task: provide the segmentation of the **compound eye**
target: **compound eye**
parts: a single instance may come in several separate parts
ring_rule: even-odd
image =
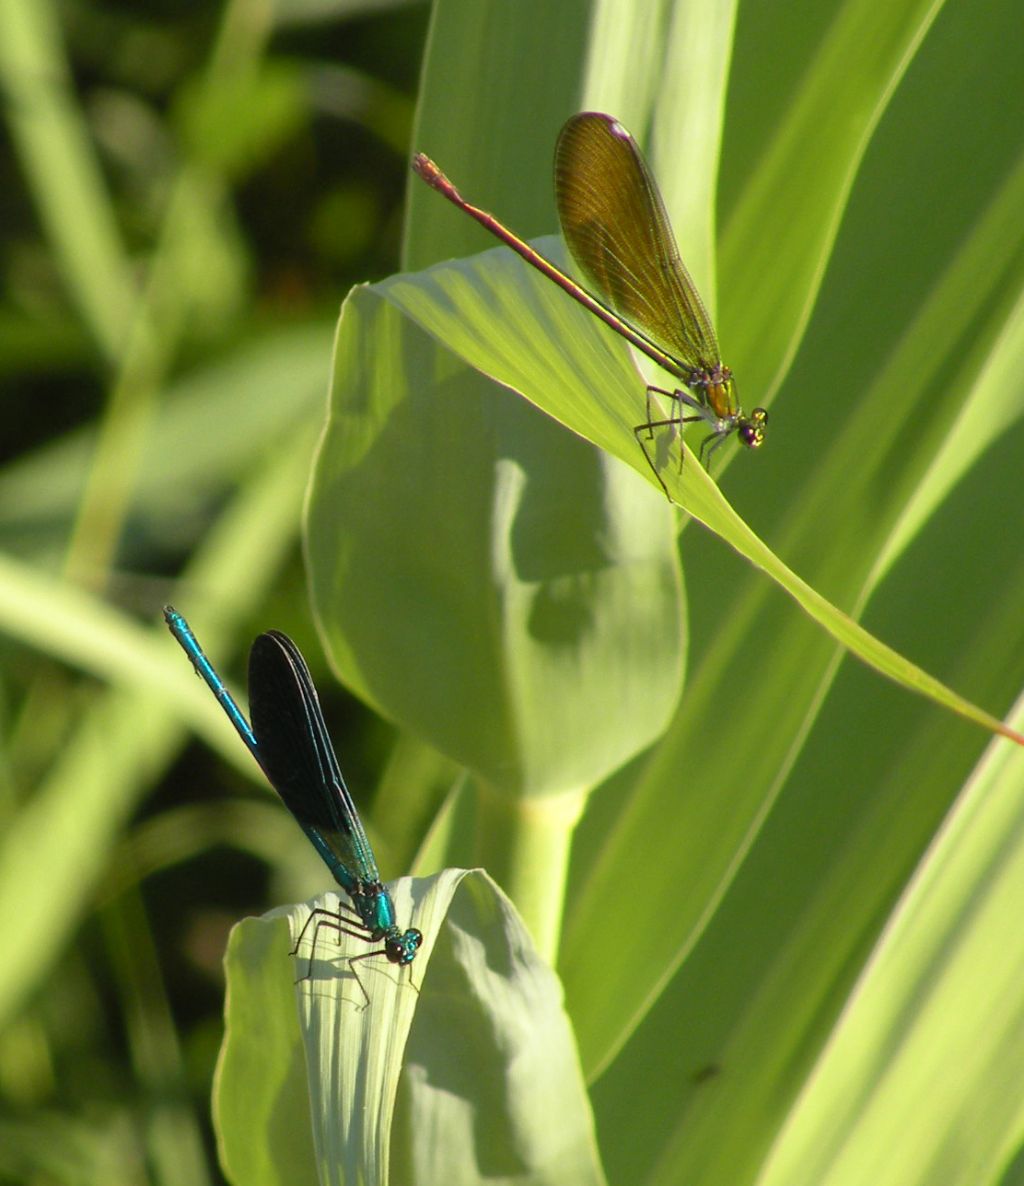
[[[767,411],[762,408],[755,408],[749,419],[744,421],[739,427],[738,434],[743,444],[749,448],[756,448],[763,444],[764,438],[764,428],[767,423],[768,417]]]

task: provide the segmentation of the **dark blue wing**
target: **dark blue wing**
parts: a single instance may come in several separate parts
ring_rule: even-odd
[[[268,778],[291,813],[306,832],[341,885],[351,893],[354,882],[377,882],[379,877],[372,850],[340,770],[321,712],[318,697],[303,656],[289,637],[275,630],[257,636],[250,651],[249,668],[250,721],[256,741],[255,755]]]

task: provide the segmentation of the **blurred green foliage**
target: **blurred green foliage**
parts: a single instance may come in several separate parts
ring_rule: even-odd
[[[409,147],[429,151],[469,195],[528,236],[554,231],[549,154],[560,123],[580,106],[615,112],[646,147],[746,405],[768,404],[772,433],[759,456],[722,456],[715,479],[774,555],[879,638],[996,716],[1011,715],[1024,678],[1020,485],[1024,399],[1024,138],[1019,113],[1024,54],[1016,5],[825,0],[799,6],[446,0],[426,6],[298,0],[178,5],[0,0],[4,270],[0,339],[6,427],[0,458],[0,1182],[219,1182],[208,1100],[221,1029],[222,958],[231,921],[323,888],[325,876],[298,829],[256,786],[256,770],[163,629],[158,607],[176,601],[225,675],[240,678],[243,644],[269,625],[291,632],[311,661],[348,779],[366,811],[383,874],[483,863],[514,899],[563,986],[601,1150],[612,1181],[739,1186],[1019,1182],[1023,939],[1016,924],[1024,883],[1020,760],[973,727],[854,663],[763,575],[664,503],[631,440],[644,391],[620,345],[500,256],[359,288],[360,282],[489,248],[484,233],[416,182],[402,223]],[[464,1145],[402,1128],[408,1165],[448,1155],[447,1181],[469,1181],[496,1130],[523,1139],[502,1151],[526,1166],[531,1134],[493,1123],[479,1099],[514,1116],[529,1086],[508,1079],[450,1107]],[[434,1038],[405,1091],[440,1083],[459,1050]],[[466,365],[465,358],[520,388],[578,437]],[[335,691],[320,646],[361,702]],[[224,759],[186,746],[188,721]],[[430,301],[460,315],[440,338]],[[237,1122],[246,1141],[244,1096],[220,1101]],[[249,988],[288,994],[254,971]]]
[[[239,917],[322,886],[315,855],[241,762],[242,780],[192,746],[155,694],[165,642],[156,626],[160,604],[173,596],[207,623],[227,673],[233,648],[272,622],[303,642],[317,673],[354,787],[371,783],[391,747],[390,731],[329,681],[312,634],[299,558],[300,505],[329,378],[331,339],[340,301],[354,282],[385,275],[397,267],[405,161],[428,10],[424,5],[31,3],[2,5],[0,55],[6,132],[2,161],[4,283],[0,311],[5,427],[0,453],[0,548],[3,554],[1,864],[0,934],[9,957],[0,1028],[0,1180],[23,1182],[219,1182],[210,1121],[210,1086],[221,1031],[222,959],[228,928]],[[185,670],[178,686],[209,725],[195,682]]]

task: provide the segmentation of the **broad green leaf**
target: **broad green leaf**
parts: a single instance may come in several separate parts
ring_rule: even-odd
[[[347,300],[337,343],[331,415],[320,449],[308,508],[307,545],[314,599],[328,647],[345,680],[373,705],[503,791],[536,796],[585,790],[653,740],[663,729],[678,695],[682,671],[683,625],[670,509],[628,470],[552,429],[518,401],[480,381],[370,289],[358,290]],[[464,438],[469,423],[477,427],[481,447],[453,454],[447,424]],[[458,690],[455,702],[438,695],[438,688]]]
[[[349,297],[339,329],[330,420],[321,443],[307,509],[307,551],[313,598],[326,648],[345,681],[384,714],[474,772],[480,811],[488,816],[472,853],[514,898],[546,955],[556,951],[569,843],[589,788],[656,738],[673,712],[682,676],[685,635],[672,517],[669,505],[626,468],[557,430],[517,399],[478,378],[369,288]],[[439,688],[459,689],[455,699],[438,695]],[[453,452],[452,430],[467,451]]]
[[[550,172],[554,139],[565,118],[578,107],[590,27],[596,16],[590,0],[573,0],[555,5],[543,0],[520,0],[513,6],[465,0],[440,0],[433,8],[412,147],[442,162],[464,162],[469,170],[464,180],[486,201],[505,194],[507,216],[529,235],[552,229],[556,225]],[[451,254],[466,254],[479,242],[479,230],[452,216],[424,186],[411,187],[403,258],[407,267],[419,268]],[[463,95],[468,101],[452,103],[452,95]]]
[[[759,1186],[850,1186],[870,1180],[878,1186],[922,1186],[939,1181],[952,1186],[1017,1180],[1016,1164],[1024,1133],[1024,1106],[1012,1086],[1024,1059],[1024,999],[1019,989],[1024,965],[1024,937],[1018,924],[1024,888],[1024,806],[1021,799],[1024,757],[1016,747],[993,741],[890,919],[823,1052],[758,1178]]]
[[[365,945],[323,928],[313,954],[307,941],[291,962],[278,917],[287,916],[294,941],[307,921],[309,906],[292,907],[236,927],[228,959],[229,988],[227,1029],[218,1078],[217,1113],[225,1164],[233,1180],[257,1183],[293,1181],[401,1183],[513,1181],[525,1184],[602,1183],[589,1112],[558,981],[538,959],[514,911],[485,875],[451,870],[428,880],[403,879],[393,887],[397,916],[424,931],[424,945],[408,970],[398,970],[381,959],[348,960],[365,952]],[[330,894],[310,905],[334,912],[340,899]],[[305,1092],[296,1081],[303,1061],[307,1071]],[[288,991],[297,969],[310,973]]]
[[[215,1080],[213,1106],[221,1165],[231,1181],[267,1186],[278,1183],[311,1186],[318,1182],[309,1110],[307,1077],[295,1004],[295,964],[284,957],[290,946],[290,929],[283,924],[283,911],[273,919],[247,919],[233,927],[225,959],[228,984],[225,1006],[225,1032]]]
[[[655,1163],[663,1182],[686,1180],[708,1186],[752,1180],[815,1063],[872,943],[957,794],[983,741],[980,733],[845,662],[834,676],[832,657],[805,621],[802,631],[780,598],[768,598],[724,654],[714,646],[698,670],[665,743],[635,785],[634,803],[621,788],[612,822],[584,819],[575,853],[595,852],[591,877],[571,881],[561,967],[586,1066],[606,1064],[594,1094],[600,1127],[629,1117],[622,1152],[630,1173]],[[1019,482],[1020,430],[963,481],[874,594],[868,623],[900,630],[910,646],[986,702],[1004,705],[1024,681],[1024,652],[1006,641],[1020,638],[1024,572],[1015,518],[991,512],[1011,504]],[[599,929],[606,958],[599,991],[578,965]],[[640,853],[645,861],[643,908],[619,890]],[[691,920],[677,971],[669,982],[663,950],[681,930],[681,919]],[[714,581],[711,541],[701,541],[699,572]],[[626,1044],[608,1066],[609,1031],[618,1028]],[[724,734],[714,735],[715,709],[725,703],[730,715]],[[984,614],[950,612],[967,600],[986,607]],[[997,971],[978,965],[978,993]],[[623,1164],[609,1157],[609,1176],[622,1177]],[[1012,1048],[1002,1076],[1015,1074]],[[611,786],[594,797],[595,805],[616,792]],[[633,1107],[638,1093],[658,1103]],[[921,596],[940,587],[947,596]]]
[[[1020,414],[1010,376],[1022,366],[1014,297],[1020,290],[1022,170],[1016,162],[991,196],[976,195],[980,208],[970,235],[956,242],[948,264],[894,332],[897,342],[847,423],[834,422],[835,439],[805,456],[794,445],[783,471],[769,475],[762,500],[775,510],[777,549],[803,568],[816,588],[833,591],[851,606],[869,606],[883,580],[902,591],[902,615],[877,619],[887,635],[906,638],[913,654],[934,654],[936,639],[970,637],[956,656],[939,658],[957,672],[974,668],[965,655],[990,656],[990,668],[973,685],[986,704],[1006,703],[1006,662],[999,659],[999,638],[1016,637],[1012,609],[1019,588],[1011,571],[992,572],[992,555],[1013,556],[1015,526],[1004,514],[1020,463],[1006,419]],[[701,577],[690,582],[696,606],[696,637],[711,639],[692,676],[680,712],[617,821],[614,837],[600,836],[601,862],[572,898],[563,954],[567,987],[588,1068],[592,1042],[605,1045],[616,1021],[608,998],[573,970],[599,920],[624,958],[618,977],[618,1019],[640,1015],[664,983],[664,966],[655,955],[671,944],[657,919],[687,933],[678,958],[686,958],[708,916],[787,780],[835,676],[839,658],[790,614],[761,582],[741,581],[726,558],[719,562],[706,542],[686,536],[685,543]],[[609,911],[608,902],[641,845],[655,867],[679,867],[683,873],[648,884],[649,915],[632,919],[624,902]],[[850,702],[850,719],[876,739],[894,734],[893,702],[870,729],[867,714],[884,690]],[[957,790],[942,779],[951,759],[906,777],[939,806]],[[929,567],[918,550],[889,572],[922,527],[922,499],[929,502]],[[963,425],[976,461],[966,490],[962,451],[947,434],[952,424]],[[990,311],[968,361],[957,359],[960,333]],[[941,716],[934,720],[933,750],[953,736],[961,748],[969,743]],[[922,835],[900,833],[901,861],[913,860]],[[877,204],[891,205],[893,195],[887,170],[877,178]],[[722,706],[728,706],[729,742],[709,745],[722,721]],[[989,605],[991,614],[955,611],[961,596],[970,606]],[[766,483],[743,467],[750,497]],[[814,817],[829,812],[820,790],[812,795]],[[943,382],[948,369],[962,364],[963,383]],[[805,396],[808,409],[820,395],[811,387]],[[865,887],[849,889],[865,902]],[[847,768],[836,753],[839,778]],[[848,721],[832,726],[850,734]]]
[[[634,1034],[594,1088],[598,1120],[625,1134],[607,1168],[615,1179],[716,1184],[754,1181],[798,1093],[812,1097],[816,1060],[874,939],[961,784],[981,738],[845,664],[834,682],[835,659],[779,601],[707,540],[685,534],[696,664],[680,714],[637,788],[643,801],[591,837],[587,819],[576,851],[594,850],[595,881],[571,893],[562,965],[585,1062],[607,1047],[609,1027],[629,1013]],[[982,32],[964,12],[929,52],[858,188],[821,312],[785,396],[785,431],[772,437],[762,456],[729,470],[738,506],[750,505],[761,533],[817,588],[845,607],[866,606],[867,626],[993,709],[1005,705],[1020,687],[1020,605],[1024,596],[1015,506],[1021,453],[1016,313],[1021,287],[1020,123],[999,114],[1019,59],[979,86],[981,68],[962,61],[963,31]],[[600,994],[576,968],[599,924],[609,952],[624,948],[622,973],[603,971]],[[678,972],[666,989],[663,963],[650,967],[681,911],[696,920]],[[650,868],[642,912],[612,897],[641,849]],[[1014,19],[1007,8],[985,28],[986,57],[997,59]],[[972,989],[984,1001],[986,978],[1002,976],[1001,952],[993,945]],[[1019,1074],[1010,1043],[994,1082]],[[973,1125],[978,1151],[1005,1138]],[[972,175],[953,185],[964,152],[973,159]],[[938,191],[945,218],[932,218]]]
[[[837,229],[867,147],[900,81],[942,6],[942,0],[906,0],[880,5],[871,0],[844,0],[831,11],[830,24],[807,58],[788,105],[760,141],[749,143],[738,134],[755,165],[751,168],[723,226],[720,256],[722,279],[719,331],[731,365],[746,377],[746,392],[757,391],[757,404],[769,399],[784,380],[811,314],[828,260],[834,248]]]
[[[632,463],[639,472],[661,480],[675,501],[773,579],[838,641],[880,672],[993,731],[1006,731],[999,721],[952,691],[871,635],[802,580],[755,535],[729,505],[715,483],[690,454],[688,464],[676,463],[673,452],[661,459],[658,441],[644,447],[645,434],[631,431],[628,390],[631,386],[635,405],[638,385],[635,374],[630,379],[625,346],[618,350],[619,366],[601,376],[602,349],[615,350],[614,335],[566,298],[559,289],[501,249],[471,260],[436,267],[418,276],[397,276],[374,287],[457,353],[596,444]],[[567,346],[577,352],[575,361],[567,352]]]
[[[393,1166],[395,1180],[427,1186],[440,1180],[459,1186],[502,1180],[536,1186],[597,1185],[604,1181],[571,1027],[563,1008],[561,987],[552,970],[537,957],[529,936],[512,906],[485,875],[471,873],[454,898],[435,949],[407,1049],[406,1073],[400,1087]]]
[[[699,567],[711,648],[663,745],[655,754],[611,835],[601,835],[595,880],[569,902],[572,924],[562,956],[588,1068],[598,1067],[661,990],[675,963],[687,956],[778,794],[838,666],[834,649],[774,600],[764,582],[738,581],[722,592]],[[880,373],[857,415],[846,434],[827,357],[795,393],[828,410],[827,434],[808,437],[809,416],[773,417],[791,439],[788,453],[819,461],[818,484],[805,491],[797,471],[764,481],[760,473],[787,441],[770,438],[763,458],[743,458],[743,475],[763,519],[779,507],[784,528],[770,558],[690,464],[678,474],[672,441],[654,443],[660,474],[733,543],[765,564],[845,643],[852,642],[890,674],[931,691],[969,714],[974,709],[872,639],[820,597],[837,589],[832,604],[858,608],[865,597],[864,581],[885,535],[886,519],[879,519],[874,542],[860,531],[865,508],[877,504],[879,488],[892,493],[890,516],[900,514],[892,450],[897,443],[934,446],[964,386],[946,384],[947,405],[936,405],[934,380],[953,360],[935,349],[936,334],[952,354],[957,348],[956,331],[1014,282],[1013,186],[1008,185],[982,227],[907,337]],[[529,395],[549,412],[651,476],[629,430],[642,419],[642,386],[606,342],[609,337],[559,292],[512,257],[493,253],[457,266],[393,280],[387,294],[476,366]],[[800,227],[787,228],[808,288],[764,295],[765,316],[775,317],[783,355],[801,331],[869,132],[889,98],[853,77],[843,97],[861,122],[821,176],[800,173],[801,202],[814,232],[804,244]],[[892,88],[933,11],[893,14],[887,35],[893,54],[880,64],[885,88]],[[435,153],[466,195],[525,231],[506,208],[477,193],[448,160]],[[596,979],[586,963],[597,930],[616,959]],[[620,887],[631,883],[640,851],[655,872],[647,876],[642,906]],[[655,165],[666,189],[690,162],[684,153]],[[776,560],[792,556],[813,587],[813,593]],[[756,371],[742,371],[741,392],[759,391]],[[853,329],[851,342],[863,352],[864,338]],[[787,506],[795,532],[785,535]],[[790,216],[782,204],[773,217]],[[778,365],[768,350],[765,366]],[[828,117],[845,118],[837,106]]]

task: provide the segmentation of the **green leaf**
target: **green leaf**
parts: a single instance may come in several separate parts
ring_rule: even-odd
[[[308,508],[307,542],[314,601],[329,650],[344,679],[374,706],[502,790],[528,796],[580,791],[598,781],[654,739],[664,727],[679,693],[684,635],[670,508],[625,469],[562,435],[520,403],[474,376],[380,297],[394,286],[389,282],[351,294],[339,327],[330,418],[319,452]],[[462,689],[456,702],[437,694],[438,688]]]
[[[690,454],[684,466],[658,453],[665,440],[647,446],[634,434],[640,411],[631,413],[640,385],[628,366],[628,352],[615,336],[557,288],[504,249],[469,260],[438,266],[418,276],[397,276],[381,283],[377,289],[462,357],[492,377],[518,391],[536,405],[599,446],[630,462],[638,471],[662,482],[675,501],[778,583],[816,621],[838,641],[879,672],[994,731],[1006,732],[1001,723],[886,646],[796,575],[735,513],[713,480]],[[609,353],[619,360],[614,368],[605,365]]]
[[[837,228],[868,145],[901,80],[942,6],[942,0],[910,0],[880,5],[871,0],[846,0],[829,13],[831,19],[815,49],[798,67],[802,70],[784,112],[751,143],[741,130],[737,133],[749,160],[755,160],[723,226],[720,256],[722,279],[719,331],[731,362],[763,403],[780,387],[806,327],[830,256],[835,248]]]
[[[228,955],[229,996],[226,1035],[219,1068],[216,1107],[224,1164],[235,1181],[258,1184],[279,1182],[482,1182],[500,1179],[525,1183],[602,1183],[588,1106],[557,979],[537,957],[517,915],[486,875],[450,870],[428,880],[403,879],[393,887],[397,914],[422,929],[425,943],[407,971],[378,958],[347,962],[365,952],[365,945],[322,929],[310,964],[309,940],[291,962],[279,919],[286,914],[294,940],[308,919],[309,906],[296,906],[237,926]],[[335,912],[341,903],[334,894],[309,905]],[[307,1069],[306,1091],[298,1086],[303,1060]],[[308,1142],[309,1120],[299,1115],[310,1109],[313,1139]]]
[[[822,1053],[806,1091],[798,1098],[758,1181],[766,1186],[810,1180],[821,1186],[844,1186],[870,1181],[878,1186],[926,1186],[939,1180],[950,1186],[1017,1180],[1022,1115],[1018,1095],[1007,1087],[1007,1070],[1024,1060],[1024,999],[1020,991],[1024,944],[1018,917],[1024,892],[1024,755],[1016,747],[992,743],[895,909]],[[1020,705],[1014,715],[1018,728],[1024,723]]]
[[[274,919],[247,919],[233,927],[224,961],[229,982],[225,1009],[225,1033],[215,1081],[213,1106],[221,1164],[232,1181],[260,1186],[282,1183],[313,1186],[318,1182],[309,1113],[306,1073],[295,1007],[295,966],[282,955],[290,949],[289,932],[279,912]]]

